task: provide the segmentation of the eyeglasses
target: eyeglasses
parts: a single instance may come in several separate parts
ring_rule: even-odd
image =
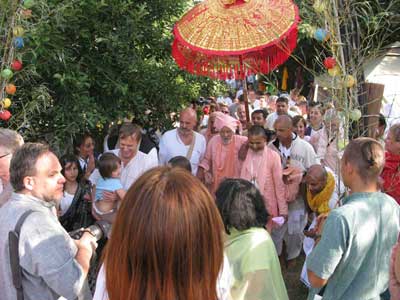
[[[12,153],[8,153],[3,155],[2,156],[1,154],[0,159],[7,156],[11,154]]]

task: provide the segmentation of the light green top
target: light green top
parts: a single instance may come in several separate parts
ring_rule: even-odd
[[[388,195],[378,192],[374,193],[355,193],[343,199],[344,205],[331,211],[324,225],[321,239],[307,259],[307,268],[312,271],[319,277],[325,279],[329,278],[323,297],[324,300],[380,300],[380,295],[388,288],[390,255],[392,248],[396,242],[400,227],[400,212],[399,205]],[[313,289],[308,298],[313,299]]]
[[[278,257],[272,239],[266,230],[262,228],[251,228],[244,231],[238,231],[235,229],[230,229],[231,235],[226,235],[225,248],[233,277],[233,284],[231,290],[231,295],[233,300],[289,300],[282,276]]]

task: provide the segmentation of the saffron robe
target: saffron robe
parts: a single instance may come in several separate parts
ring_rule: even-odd
[[[207,146],[205,155],[199,166],[201,167],[212,176],[212,184],[208,187],[211,193],[215,193],[220,183],[226,178],[240,178],[241,163],[238,157],[238,153],[242,145],[247,141],[247,137],[237,135],[233,135],[231,142],[226,145],[223,144],[220,135],[212,137]]]
[[[242,166],[240,178],[248,180],[252,182],[254,181],[264,198],[264,202],[268,212],[273,218],[281,215],[288,215],[288,210],[287,201],[285,193],[285,186],[282,179],[282,173],[281,160],[279,154],[266,146],[265,146],[264,150],[257,153],[250,149]]]

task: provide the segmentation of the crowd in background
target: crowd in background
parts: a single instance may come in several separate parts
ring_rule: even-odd
[[[80,281],[87,276],[94,299],[279,299],[289,299],[281,269],[291,268],[303,252],[307,257],[299,278],[309,289],[309,299],[389,299],[389,276],[392,299],[400,298],[400,279],[396,268],[400,269],[399,244],[395,247],[400,229],[400,125],[386,126],[385,118],[380,116],[375,138],[355,138],[345,147],[341,143],[345,134],[343,121],[334,104],[309,101],[295,88],[288,94],[273,95],[249,89],[247,103],[240,87],[236,92],[217,97],[202,98],[180,112],[175,128],[157,136],[151,135],[133,122],[126,122],[106,135],[101,149],[95,145],[94,139],[88,132],[77,137],[73,145],[74,153],[67,153],[59,158],[62,192],[59,196],[45,197],[46,191],[35,192],[34,168],[47,148],[39,151],[24,172],[18,172],[16,157],[22,158],[19,151],[33,151],[35,144],[22,145],[22,139],[17,133],[0,129],[1,218],[11,220],[5,228],[12,228],[18,220],[15,210],[21,194],[52,203],[51,210],[65,231],[55,230],[53,236],[66,238],[64,233],[88,227],[100,219],[110,222],[113,228],[108,237],[90,245],[97,247],[97,257],[86,271],[75,278]],[[55,273],[62,282],[65,270],[52,266],[53,278],[46,277],[50,269],[33,267],[27,262],[23,267],[23,287],[28,290],[33,281],[37,292],[50,289],[46,299],[80,295],[81,289],[76,289],[76,295],[59,287]],[[15,296],[11,280],[0,279],[0,290],[8,289],[9,300]],[[78,241],[68,257],[83,265],[75,249],[88,249]],[[1,251],[5,253],[9,240],[0,237]],[[24,236],[28,250],[21,246],[22,251],[34,252],[28,238]],[[0,276],[10,276],[9,268],[3,265]],[[15,188],[19,179],[21,187]],[[36,264],[46,264],[45,259]],[[51,220],[51,227],[58,226]]]

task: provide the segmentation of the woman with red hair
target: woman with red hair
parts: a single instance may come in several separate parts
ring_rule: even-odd
[[[217,208],[212,197],[200,181],[185,170],[178,168],[160,167],[148,171],[139,178],[128,191],[119,209],[105,253],[103,266],[99,275],[94,299],[115,300],[135,299],[146,300],[206,300],[226,299],[229,292],[229,286],[225,289],[217,284],[217,279],[223,264],[223,224]]]

